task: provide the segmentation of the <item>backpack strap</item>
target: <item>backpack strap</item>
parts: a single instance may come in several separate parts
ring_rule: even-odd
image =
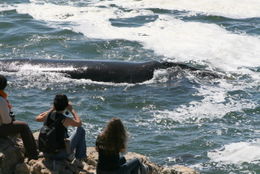
[[[60,121],[62,121],[60,120],[64,118],[59,118],[60,117],[56,118],[56,115],[55,116],[55,120],[53,120],[51,118],[52,115],[57,113],[51,112],[50,112],[47,117],[48,118],[44,121],[44,125],[50,127],[56,126],[54,125]],[[51,121],[52,120],[52,122],[53,123],[49,124]]]

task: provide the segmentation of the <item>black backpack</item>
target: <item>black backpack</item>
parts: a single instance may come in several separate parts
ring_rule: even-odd
[[[52,115],[56,113],[51,112],[47,117],[42,128],[40,129],[40,133],[38,138],[38,142],[39,150],[46,153],[54,153],[58,150],[62,148],[63,148],[63,144],[59,141],[57,127],[58,124],[61,124],[61,122],[63,118],[61,117],[56,118],[56,115]],[[51,116],[55,116],[55,120],[51,120]]]

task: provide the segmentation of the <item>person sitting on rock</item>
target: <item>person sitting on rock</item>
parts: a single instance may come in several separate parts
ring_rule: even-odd
[[[86,149],[85,132],[84,128],[81,127],[82,125],[81,119],[70,103],[66,95],[62,94],[55,95],[54,101],[53,108],[36,116],[36,121],[41,122],[46,122],[43,124],[52,124],[53,122],[57,123],[54,128],[55,128],[57,133],[56,137],[59,145],[57,149],[53,149],[54,153],[44,153],[45,156],[51,159],[56,160],[61,160],[65,159],[74,160],[71,158],[74,154],[76,159],[81,161],[86,159]],[[68,133],[67,127],[68,126],[77,127],[77,128],[69,138]],[[64,114],[67,109],[73,116],[73,118],[70,118],[64,115]],[[66,143],[66,142],[69,142],[69,151]]]
[[[112,118],[109,122],[106,127],[98,136],[96,140],[96,149],[98,153],[98,162],[96,172],[97,170],[97,174],[138,174],[141,172],[141,174],[146,174],[150,173],[147,166],[141,163],[139,159],[136,158],[128,161],[126,161],[125,157],[120,155],[122,152],[126,152],[126,150],[128,135],[127,131],[126,131],[122,122],[119,118]]]
[[[6,137],[7,136],[11,136],[16,134],[20,134],[21,137],[25,148],[25,155],[29,160],[32,159],[38,159],[38,153],[36,143],[31,131],[27,123],[22,121],[15,120],[13,114],[11,110],[12,109],[12,105],[10,103],[7,99],[7,94],[4,90],[7,85],[7,78],[2,75],[0,75],[0,136]]]

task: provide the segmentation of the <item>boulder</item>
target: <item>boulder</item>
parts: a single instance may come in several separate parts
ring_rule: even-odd
[[[199,172],[195,171],[195,170],[188,167],[183,166],[179,165],[175,165],[177,166],[166,167],[162,169],[161,174],[199,174]]]
[[[23,155],[22,151],[16,143],[12,139],[8,138],[0,138],[0,173],[3,174],[9,174],[13,172],[17,164],[22,162],[24,158]]]

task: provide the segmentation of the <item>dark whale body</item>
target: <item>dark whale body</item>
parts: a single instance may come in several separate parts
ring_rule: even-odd
[[[119,83],[138,83],[143,82],[149,80],[153,78],[154,71],[158,69],[165,69],[171,67],[179,67],[182,69],[187,69],[191,71],[195,71],[199,70],[199,69],[183,64],[179,63],[165,62],[152,61],[144,62],[131,62],[117,61],[83,60],[64,60],[42,59],[0,59],[0,70],[2,71],[15,72],[19,71],[22,67],[26,65],[35,66],[39,67],[39,70],[44,71],[53,72],[66,73],[70,78],[77,79],[90,79],[94,81],[110,82]]]

